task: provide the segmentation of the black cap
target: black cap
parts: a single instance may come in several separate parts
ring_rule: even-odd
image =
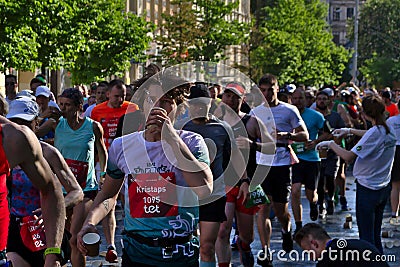
[[[385,98],[391,99],[392,97],[392,95],[390,91],[385,91],[382,93],[382,97]]]
[[[210,93],[206,85],[202,84],[196,84],[190,88],[190,94],[188,98],[189,99],[193,99],[203,97],[210,98]]]

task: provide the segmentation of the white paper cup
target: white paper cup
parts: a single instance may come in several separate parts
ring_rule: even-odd
[[[95,233],[86,233],[82,238],[86,248],[87,248],[88,251],[87,256],[89,256],[94,257],[99,255],[100,236],[99,234]]]
[[[393,244],[394,246],[393,241],[389,241],[389,240],[385,242],[385,247],[390,249],[393,248]]]

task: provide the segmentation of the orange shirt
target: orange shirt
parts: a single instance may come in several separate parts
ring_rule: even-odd
[[[399,114],[399,111],[396,104],[392,103],[388,106],[386,106],[386,109],[389,113],[389,117],[395,116]]]
[[[92,111],[91,116],[92,119],[99,122],[102,126],[104,131],[104,139],[107,150],[110,146],[112,142],[115,137],[118,123],[120,117],[126,113],[130,113],[139,109],[137,105],[127,101],[124,101],[120,108],[112,108],[107,105],[108,101],[102,103],[95,106]]]

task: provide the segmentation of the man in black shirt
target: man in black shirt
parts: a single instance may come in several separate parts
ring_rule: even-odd
[[[359,267],[367,266],[380,267],[389,266],[385,260],[385,256],[380,253],[373,245],[365,241],[356,239],[332,239],[324,229],[319,225],[315,223],[308,223],[298,231],[295,237],[296,242],[300,245],[302,249],[308,251],[311,256],[311,260],[318,260],[317,267]]]

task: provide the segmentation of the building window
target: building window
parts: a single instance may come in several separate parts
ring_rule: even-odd
[[[338,32],[334,32],[332,33],[333,35],[333,42],[338,45],[340,44],[340,33]]]
[[[347,19],[350,19],[354,17],[354,8],[347,8]]]
[[[340,19],[341,8],[339,7],[335,8],[334,7],[333,17],[333,21],[339,21]]]

